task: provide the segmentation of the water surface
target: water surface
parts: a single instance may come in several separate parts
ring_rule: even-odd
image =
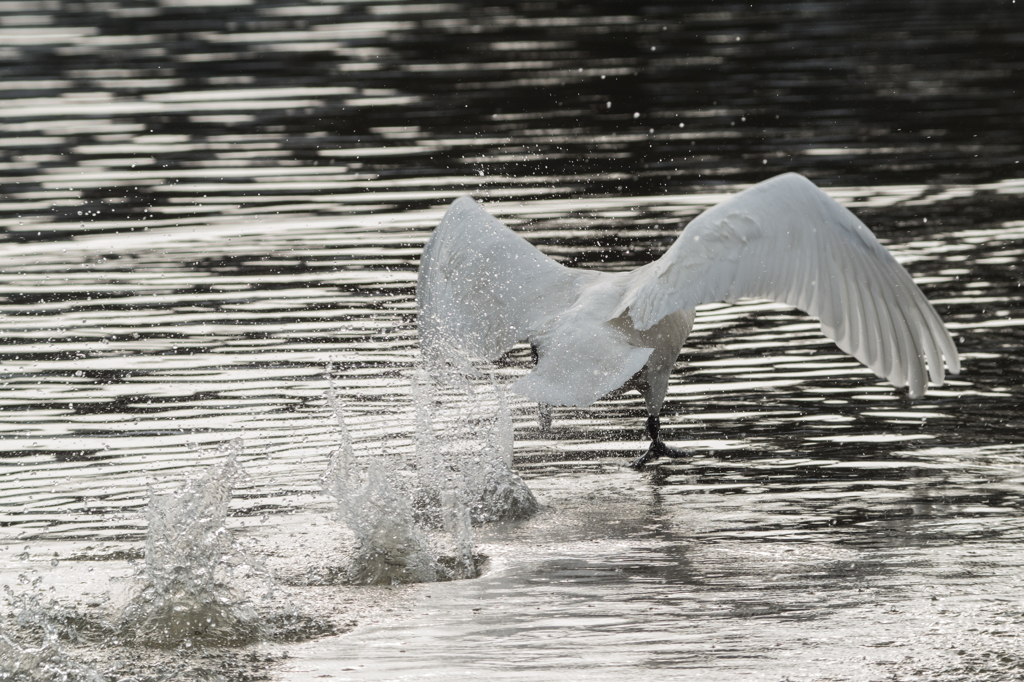
[[[515,401],[516,464],[546,508],[531,522],[478,530],[478,548],[491,559],[479,580],[394,588],[286,587],[276,599],[333,624],[311,641],[212,654],[226,678],[422,679],[436,676],[558,679],[1018,679],[1023,668],[1020,626],[1024,372],[1022,101],[1024,22],[1013,2],[717,3],[691,8],[672,4],[193,2],[71,4],[12,2],[0,4],[0,185],[0,564],[5,584],[39,576],[64,602],[100,618],[110,577],[128,575],[143,543],[148,486],[167,490],[218,457],[211,448],[241,436],[246,478],[233,501],[233,531],[282,576],[331,560],[330,502],[317,481],[337,440],[325,396],[329,371],[341,395],[359,459],[412,453],[409,376],[417,355],[414,285],[420,249],[451,199],[469,193],[549,255],[573,266],[620,271],[660,256],[689,219],[738,189],[780,172],[801,171],[858,214],[907,267],[955,334],[963,359],[963,373],[913,402],[838,351],[804,314],[765,302],[704,306],[673,376],[663,416],[665,439],[695,455],[642,475],[621,468],[644,449],[640,396],[604,400],[585,410],[555,409],[553,434],[538,433],[535,406]],[[69,643],[69,652],[111,678],[199,675],[195,656]],[[507,382],[528,368],[524,347],[497,374]]]

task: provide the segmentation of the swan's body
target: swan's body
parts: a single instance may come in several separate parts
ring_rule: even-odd
[[[584,407],[622,386],[639,389],[647,405],[654,452],[666,451],[657,435],[658,420],[672,367],[692,326],[698,304],[755,297],[786,303],[820,318],[822,331],[841,348],[897,387],[907,386],[912,397],[924,395],[928,379],[941,386],[945,369],[959,373],[958,351],[938,315],[911,278],[862,222],[805,178],[791,172],[760,183],[697,216],[660,259],[629,272],[606,273],[568,268],[551,260],[467,197],[455,200],[422,251],[417,293],[421,350],[429,366],[453,359],[452,350],[484,359],[496,360],[519,342],[530,342],[538,358],[534,370],[511,385],[514,392],[540,403]]]

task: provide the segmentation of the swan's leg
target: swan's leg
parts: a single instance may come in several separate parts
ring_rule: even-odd
[[[673,458],[688,456],[689,453],[672,448],[664,444],[660,437],[660,417],[657,415],[649,415],[647,422],[647,429],[648,435],[652,438],[652,442],[647,452],[643,455],[631,463],[630,467],[637,470],[642,470],[645,464],[653,460],[663,456]]]
[[[552,406],[545,403],[538,403],[538,422],[541,433],[548,433],[551,431],[552,419]]]
[[[542,433],[548,433],[551,431],[552,417],[552,406],[544,403],[538,403],[538,420],[539,428]],[[531,342],[531,358],[535,366],[539,361],[539,351],[536,345]]]

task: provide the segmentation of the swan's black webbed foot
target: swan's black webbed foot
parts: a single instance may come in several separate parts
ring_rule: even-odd
[[[645,465],[650,462],[661,457],[678,458],[689,456],[689,452],[677,449],[668,446],[663,442],[658,440],[652,442],[646,453],[632,462],[629,466],[637,471],[642,470]]]
[[[661,457],[677,458],[689,456],[688,452],[669,447],[661,440],[659,435],[660,429],[660,420],[658,416],[649,416],[647,422],[647,429],[648,433],[652,439],[652,443],[646,453],[631,463],[630,467],[636,470],[642,470],[647,463]]]

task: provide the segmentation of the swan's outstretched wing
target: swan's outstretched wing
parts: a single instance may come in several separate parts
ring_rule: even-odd
[[[637,329],[647,329],[671,312],[709,302],[755,297],[787,303],[820,318],[822,331],[840,347],[899,388],[908,384],[911,396],[922,396],[926,388],[925,361],[933,383],[943,384],[943,363],[953,375],[959,372],[959,356],[951,338],[931,304],[905,271],[859,219],[802,176],[790,173],[767,180],[710,209],[693,220],[662,258],[638,270],[615,314],[628,312]]]
[[[487,212],[469,197],[462,197],[453,202],[424,248],[418,273],[417,297],[421,351],[428,356],[443,354],[453,346],[473,357],[494,360],[544,326],[545,321],[571,305],[578,274],[550,259]]]
[[[632,347],[624,335],[598,315],[588,314],[588,305],[579,301],[584,289],[606,274],[569,269],[549,258],[465,196],[454,201],[426,245],[421,258],[417,289],[421,354],[430,369],[441,372],[448,363],[464,371],[466,356],[494,360],[520,342],[529,341],[539,347],[540,361],[535,369],[512,386],[514,391],[531,399],[552,404],[586,406],[618,387],[642,368],[652,349]]]

